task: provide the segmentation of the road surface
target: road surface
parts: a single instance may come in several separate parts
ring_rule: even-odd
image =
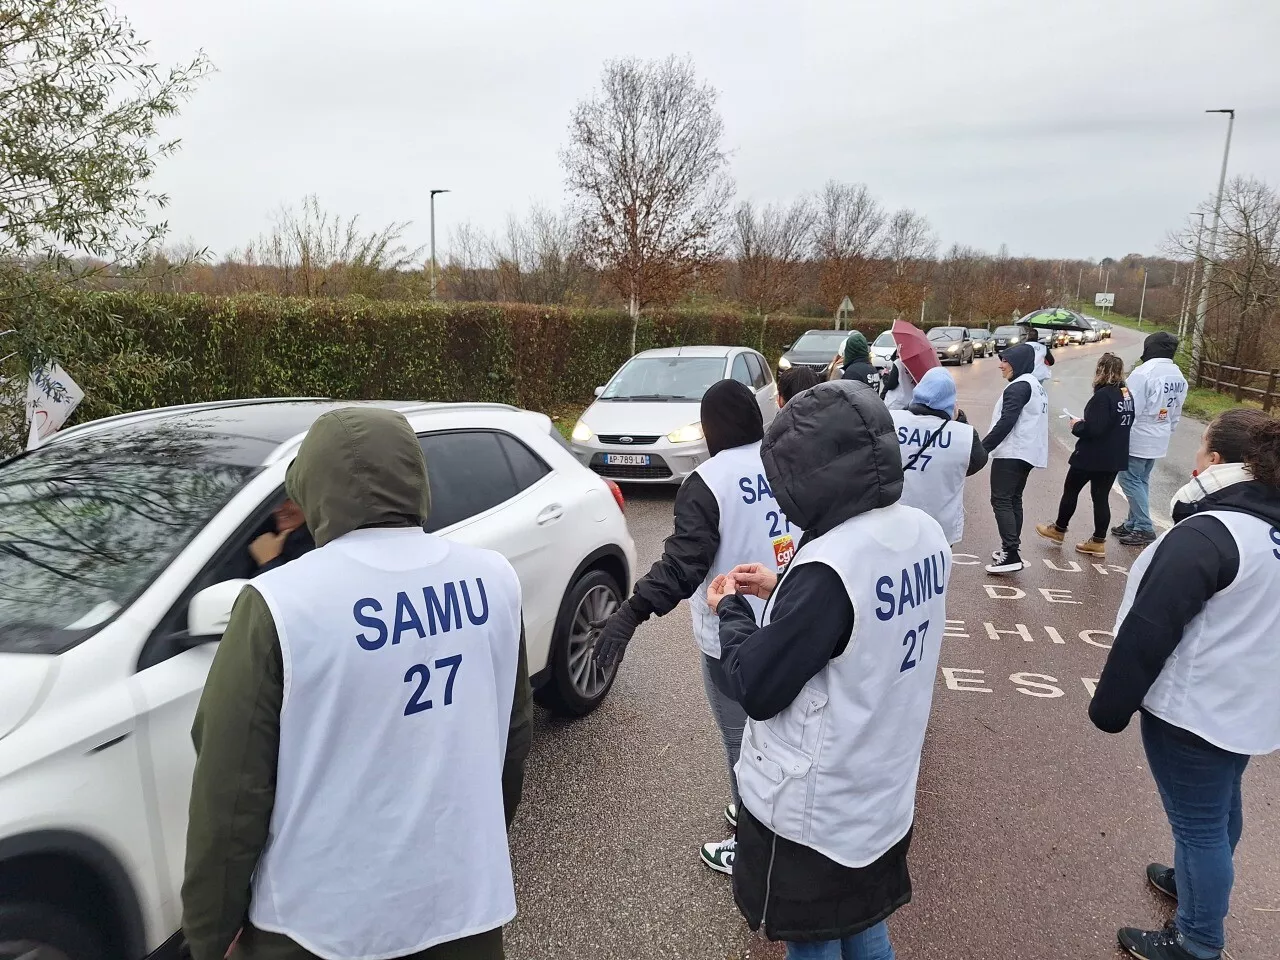
[[[901,960],[1026,960],[1031,957],[1115,958],[1114,931],[1121,925],[1160,927],[1172,912],[1145,884],[1146,863],[1171,858],[1171,840],[1134,724],[1121,736],[1102,735],[1087,721],[1087,701],[1105,660],[1128,567],[1138,552],[1110,543],[1106,564],[1087,563],[1069,545],[1088,535],[1089,498],[1084,494],[1065,549],[1037,539],[1032,526],[1054,515],[1068,452],[1065,422],[1054,419],[1050,469],[1035,472],[1028,488],[1024,555],[1031,566],[1015,579],[988,577],[979,561],[998,545],[984,472],[968,482],[965,541],[957,545],[942,658],[920,782],[915,837],[910,855],[915,899],[889,921]],[[607,703],[588,719],[564,724],[539,713],[523,803],[511,835],[520,915],[508,929],[508,955],[516,960],[781,959],[782,949],[751,934],[733,904],[729,881],[698,863],[698,845],[727,835],[720,815],[728,790],[721,747],[706,704],[687,612],[683,609],[639,629]],[[1227,933],[1231,960],[1276,960],[1280,947],[1280,756],[1252,762],[1245,778],[1245,834],[1236,858],[1238,876]],[[1114,343],[1061,350],[1050,389],[1051,410],[1082,410],[1096,357],[1109,348],[1136,357],[1140,335],[1116,327]],[[671,492],[629,490],[628,515],[644,569],[656,557],[671,522]],[[962,407],[984,428],[1002,385],[995,359],[954,369]],[[1200,427],[1185,421],[1152,499],[1163,508],[1188,471]]]

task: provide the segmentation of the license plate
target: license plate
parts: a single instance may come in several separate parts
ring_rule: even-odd
[[[604,457],[607,465],[620,466],[648,466],[651,458],[647,455],[634,455],[608,454]]]

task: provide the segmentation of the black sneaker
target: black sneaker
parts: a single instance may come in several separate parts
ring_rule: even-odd
[[[1118,931],[1118,940],[1121,947],[1138,960],[1208,960],[1191,952],[1185,947],[1182,935],[1171,925],[1160,931],[1145,931],[1133,928],[1123,928]],[[1213,955],[1213,960],[1218,960],[1221,956],[1220,952]]]
[[[993,562],[985,567],[986,572],[994,574],[1007,574],[1019,572],[1024,569],[1025,564],[1021,559],[1017,550],[999,550],[993,557]]]
[[[1163,864],[1153,863],[1147,867],[1146,876],[1153,888],[1177,902],[1178,896],[1174,869]]]
[[[1125,524],[1123,523],[1111,528],[1111,534],[1117,537],[1123,537],[1129,535],[1133,530]]]
[[[1146,531],[1133,530],[1118,539],[1122,545],[1131,546],[1146,546],[1154,542],[1157,538],[1155,533]]]

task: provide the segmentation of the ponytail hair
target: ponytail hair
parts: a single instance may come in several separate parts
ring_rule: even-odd
[[[1280,488],[1280,420],[1255,409],[1241,408],[1225,412],[1213,420],[1206,432],[1206,447],[1211,452],[1216,452],[1226,463],[1243,463],[1249,470],[1254,479],[1270,486]]]
[[[1119,386],[1124,384],[1125,378],[1122,358],[1108,351],[1100,357],[1097,364],[1093,381],[1094,390],[1110,385]]]

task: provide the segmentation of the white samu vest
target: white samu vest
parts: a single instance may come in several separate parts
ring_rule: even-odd
[[[257,928],[283,934],[325,960],[381,960],[416,953],[437,944],[500,927],[516,915],[501,785],[517,665],[521,620],[520,584],[510,564],[498,554],[445,541],[414,529],[356,530],[252,581],[273,614],[285,670],[276,791],[268,841],[254,877],[249,918]]]
[[[1028,373],[1016,378],[1007,385],[1005,390],[1019,382],[1027,383],[1031,388],[1031,397],[1023,408],[1013,428],[1003,441],[991,453],[991,458],[1020,459],[1037,468],[1046,468],[1048,464],[1048,397],[1042,385],[1033,374]],[[1003,401],[1003,392],[997,400],[991,421],[991,429],[999,422]]]
[[[720,659],[719,619],[707,604],[706,594],[712,580],[741,564],[758,563],[780,574],[789,562],[802,533],[787,520],[765,478],[760,452],[761,442],[721,451],[695,470],[715,497],[719,512],[720,541],[716,556],[704,582],[690,599],[694,636],[702,652],[716,659]],[[758,619],[764,607],[763,600],[747,597]]]
[[[904,467],[904,488],[900,503],[921,509],[938,521],[951,545],[962,539],[964,521],[964,486],[972,450],[975,430],[966,424],[896,410],[892,412]],[[936,440],[928,442],[936,434]]]
[[[1211,516],[1221,521],[1235,539],[1239,553],[1239,573],[1227,588],[1211,596],[1200,613],[1186,625],[1181,639],[1144,699],[1142,708],[1171,724],[1191,732],[1226,751],[1256,756],[1280,750],[1280,643],[1277,636],[1276,594],[1280,583],[1280,529],[1257,517],[1233,511],[1206,511],[1196,516]],[[1165,536],[1146,548],[1132,566],[1114,630],[1116,634],[1131,608],[1141,582]]]
[[[789,707],[765,722],[748,719],[736,772],[741,798],[753,815],[780,836],[812,848],[844,866],[860,867],[874,862],[906,835],[913,821],[916,786],[946,617],[945,593],[951,567],[951,550],[938,523],[920,510],[898,504],[859,515],[803,547],[794,564],[824,563],[839,573],[855,611],[854,630],[844,651],[808,682]]]

